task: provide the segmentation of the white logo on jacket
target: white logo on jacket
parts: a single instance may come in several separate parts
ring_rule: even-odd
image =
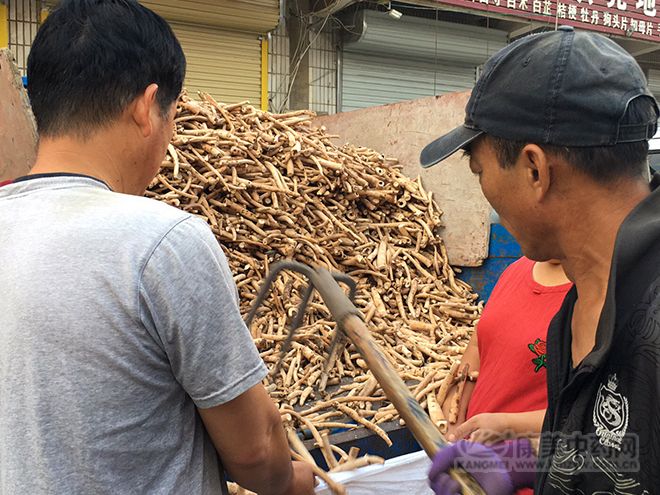
[[[598,391],[593,412],[593,420],[600,443],[604,446],[620,450],[623,438],[627,430],[629,415],[628,399],[616,391],[618,386],[618,380],[615,372],[608,377],[607,384],[601,384]]]

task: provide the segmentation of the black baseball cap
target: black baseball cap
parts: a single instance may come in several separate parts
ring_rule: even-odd
[[[556,31],[527,36],[505,47],[488,60],[466,106],[466,116],[463,124],[426,146],[421,153],[420,160],[423,167],[430,167],[470,144],[475,139],[483,133],[506,139],[569,147],[593,147],[648,140],[655,134],[659,115],[657,103],[648,89],[644,74],[634,58],[615,42],[599,34],[577,31],[569,26],[562,26]],[[648,97],[653,100],[656,116],[654,120],[622,125],[620,121],[630,102],[637,97]]]

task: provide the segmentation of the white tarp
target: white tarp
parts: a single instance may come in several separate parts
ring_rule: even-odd
[[[346,487],[348,495],[400,495],[404,493],[408,495],[434,495],[428,484],[427,475],[432,463],[424,451],[420,451],[388,460],[382,465],[372,465],[348,472],[331,473],[332,478]],[[316,489],[316,495],[331,495],[323,481]]]

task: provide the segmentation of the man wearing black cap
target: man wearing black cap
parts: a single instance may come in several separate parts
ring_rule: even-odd
[[[647,158],[648,140],[656,131],[659,110],[637,62],[617,44],[602,36],[562,27],[557,31],[526,37],[504,48],[488,61],[467,105],[465,124],[428,145],[421,154],[422,165],[428,168],[461,149],[469,156],[471,169],[479,178],[483,193],[520,244],[525,255],[537,261],[559,258],[574,286],[550,325],[547,344],[548,408],[539,449],[535,488],[537,494],[654,494],[660,486],[660,191],[655,190],[659,176],[649,185]],[[491,446],[459,442],[439,453],[429,476],[435,493],[458,493],[457,485],[444,472],[458,463],[475,476],[489,495],[507,493],[531,484],[529,444],[522,440]]]

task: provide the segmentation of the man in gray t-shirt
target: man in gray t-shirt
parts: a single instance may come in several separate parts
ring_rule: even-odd
[[[201,494],[222,493],[218,453],[231,476],[247,488],[268,495],[313,493],[314,478],[309,467],[291,461],[279,414],[260,382],[267,373],[239,313],[237,292],[226,260],[207,224],[191,215],[140,196],[158,169],[171,135],[175,101],[181,89],[186,63],[176,38],[163,20],[133,0],[67,0],[49,16],[36,37],[28,63],[29,92],[40,135],[38,158],[30,174],[0,188],[0,285],[4,290],[0,303],[0,494],[28,493],[33,494],[150,493]]]

